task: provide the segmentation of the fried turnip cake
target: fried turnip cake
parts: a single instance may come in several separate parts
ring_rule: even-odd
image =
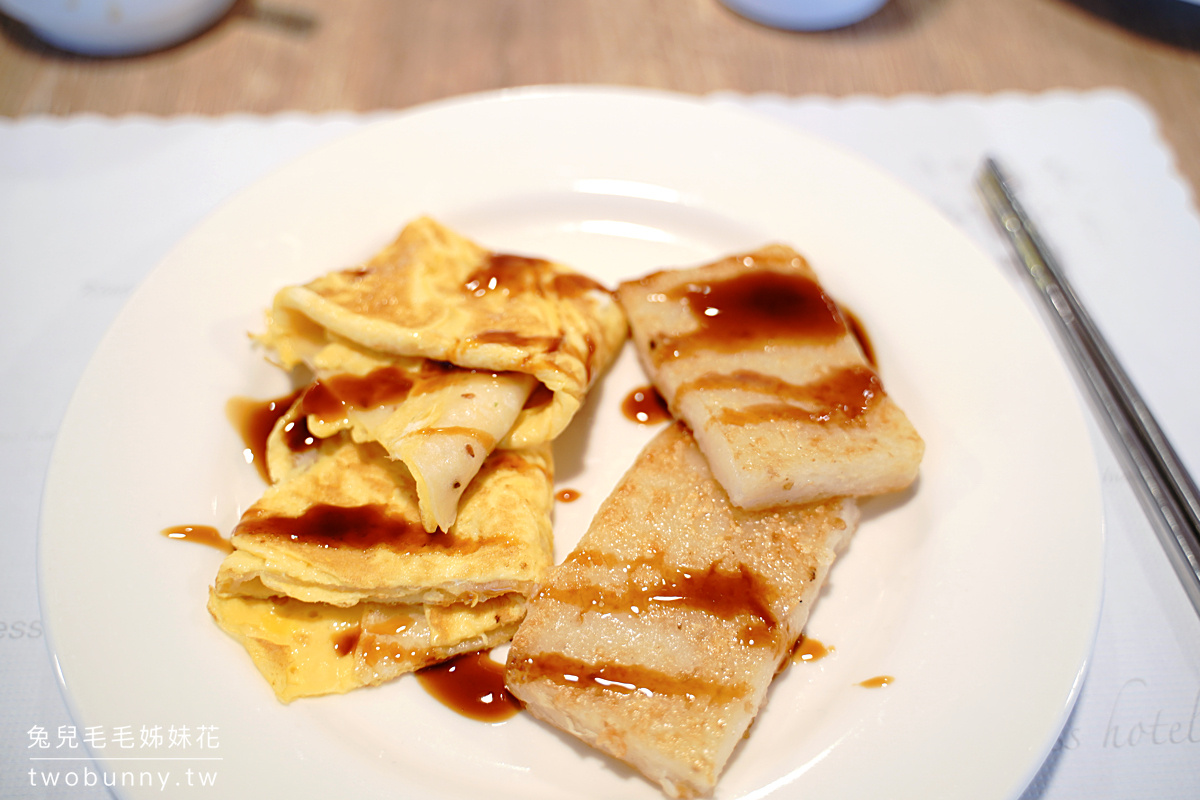
[[[534,716],[635,767],[672,797],[692,797],[709,792],[759,709],[774,675],[797,641],[832,562],[857,527],[858,509],[852,498],[748,512],[731,504],[685,426],[674,422],[654,438],[603,505],[576,549],[552,571],[531,603],[510,649],[505,676],[510,689]]]
[[[749,254],[732,256],[697,268],[661,271],[618,286],[617,297],[625,309],[640,361],[675,416],[690,426],[716,477],[737,506],[754,509],[842,496],[863,496],[896,491],[909,485],[916,477],[925,445],[905,414],[887,393],[836,303],[826,294],[808,263],[789,247],[771,246]]]

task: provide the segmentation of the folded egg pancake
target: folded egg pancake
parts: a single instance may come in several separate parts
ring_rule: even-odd
[[[315,376],[327,403],[324,412],[309,414],[309,425],[319,437],[350,428],[358,441],[379,441],[393,458],[404,461],[415,478],[425,529],[448,528],[454,521],[460,495],[493,448],[524,448],[550,441],[562,431],[580,407],[592,383],[614,358],[628,333],[623,313],[610,292],[598,283],[562,265],[547,260],[492,252],[425,217],[406,226],[394,242],[360,267],[328,273],[303,286],[287,286],[276,295],[265,332],[259,338],[289,371],[303,365]],[[376,383],[389,388],[374,392]]]
[[[750,512],[732,505],[685,426],[675,422],[652,440],[601,508],[576,549],[548,575],[513,639],[506,667],[506,684],[532,714],[637,769],[674,798],[708,794],[759,708],[774,675],[795,644],[832,562],[857,526],[858,509],[850,498]]]
[[[552,560],[551,508],[554,473],[549,445],[493,452],[463,495],[456,522],[449,530],[426,531],[421,523],[414,480],[402,463],[392,460],[378,443],[358,443],[345,434],[320,441],[309,465],[291,470],[243,514],[231,537],[234,550],[221,564],[214,587],[221,596],[267,597],[275,595],[345,607],[364,602],[442,605],[480,600],[511,593],[529,594]]]
[[[526,599],[520,595],[505,595],[474,604],[460,603],[447,606],[389,605],[362,603],[346,608],[279,597],[223,596],[212,590],[207,607],[219,626],[241,643],[278,698],[285,703],[301,697],[340,693],[378,684],[463,653],[487,649],[509,640],[524,612]]]
[[[841,496],[864,496],[901,490],[915,480],[925,445],[901,408],[888,395],[836,303],[824,291],[811,267],[797,252],[784,246],[771,246],[749,254],[733,256],[696,268],[662,271],[619,285],[616,296],[625,309],[640,361],[676,417],[689,425],[714,474],[735,505],[753,509]]]
[[[272,478],[277,480],[306,459],[301,454],[317,441],[348,431],[356,442],[375,442],[407,467],[415,482],[422,524],[427,531],[449,528],[454,522],[461,496],[499,440],[506,436],[534,387],[533,377],[519,373],[497,373],[456,368],[441,362],[420,361],[406,369],[395,366],[376,366],[365,374],[342,372],[326,376],[318,369],[317,379],[302,390],[268,439],[267,467]]]

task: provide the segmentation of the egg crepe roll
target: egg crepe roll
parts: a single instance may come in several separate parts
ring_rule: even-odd
[[[731,504],[685,426],[677,422],[655,436],[602,506],[575,550],[549,573],[512,641],[506,669],[506,684],[532,715],[633,766],[674,798],[708,794],[762,704],[774,675],[797,641],[832,563],[853,534],[860,514],[852,498],[748,512]]]
[[[837,304],[825,293],[809,263],[791,248],[777,244],[748,254],[732,256],[696,268],[660,271],[619,285],[616,295],[626,312],[639,359],[674,415],[689,425],[714,474],[735,505],[750,509],[814,501],[826,497],[871,495],[902,490],[916,478],[925,443],[896,402],[888,394]]]
[[[362,603],[346,608],[279,597],[223,596],[212,590],[207,607],[219,625],[244,646],[252,660],[282,702],[288,703],[297,698],[339,693],[384,682],[463,653],[486,649],[508,641],[524,613],[526,597],[515,594],[502,595],[477,604],[459,603],[447,606],[393,605]]]
[[[268,440],[268,473],[274,478],[284,476],[299,459],[288,451],[305,449],[295,430],[318,441],[348,431],[355,441],[380,443],[389,456],[402,462],[414,478],[422,524],[427,531],[448,530],[455,520],[461,496],[499,440],[505,437],[532,391],[535,379],[522,373],[497,373],[456,368],[441,362],[420,361],[410,368],[375,367],[363,376],[353,372],[330,373],[318,368],[315,381],[306,386]]]
[[[448,530],[427,531],[421,526],[414,481],[403,464],[390,459],[379,444],[354,442],[348,435],[318,441],[309,466],[293,469],[284,479],[268,487],[260,499],[247,509],[230,537],[234,548],[218,570],[214,589],[222,596],[289,596],[299,600],[348,607],[362,602],[445,605],[458,602],[470,603],[510,593],[529,594],[553,559],[550,511],[553,500],[553,464],[549,445],[493,452],[464,494],[456,523]]]
[[[353,428],[356,439],[380,441],[392,457],[405,462],[416,480],[425,529],[447,528],[453,523],[460,494],[492,448],[522,448],[550,441],[564,429],[581,405],[592,383],[614,358],[628,333],[623,313],[608,289],[560,264],[541,259],[493,253],[426,217],[407,225],[395,241],[362,266],[326,274],[305,285],[285,287],[276,295],[261,342],[274,351],[285,368],[307,367],[328,389],[339,376],[370,377],[423,374],[431,361],[444,373],[462,372],[459,378],[413,391],[410,402],[400,396],[356,402],[344,393],[337,413],[309,418],[314,431],[322,437],[342,428]]]

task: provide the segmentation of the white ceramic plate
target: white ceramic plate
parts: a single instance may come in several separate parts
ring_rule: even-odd
[[[277,287],[362,261],[417,214],[430,213],[493,248],[548,256],[574,265],[607,283],[777,240],[807,254],[831,292],[866,321],[887,386],[923,432],[928,449],[918,487],[902,496],[867,502],[865,521],[815,609],[808,632],[836,649],[833,656],[786,670],[718,787],[717,798],[1011,798],[1020,793],[1048,753],[1076,697],[1098,620],[1103,545],[1098,481],[1076,395],[1049,341],[994,264],[920,199],[887,177],[826,143],[721,104],[637,91],[562,88],[499,93],[428,106],[372,127],[298,161],[236,198],[183,241],[137,292],[90,363],[62,427],[45,491],[40,583],[50,639],[78,725],[108,734],[94,767],[112,776],[122,797],[161,797],[160,787],[212,778],[222,798],[657,798],[658,792],[640,777],[524,715],[494,726],[467,720],[437,704],[411,678],[345,696],[278,704],[240,647],[213,625],[203,605],[221,554],[159,536],[169,524],[213,524],[225,533],[263,489],[222,409],[230,396],[275,397],[287,383],[247,342]],[[583,498],[555,510],[559,556],[577,540],[597,506],[654,431],[624,420],[618,404],[643,378],[628,347],[557,448],[560,486],[580,490]],[[859,682],[885,673],[896,678],[886,689],[864,689]]]

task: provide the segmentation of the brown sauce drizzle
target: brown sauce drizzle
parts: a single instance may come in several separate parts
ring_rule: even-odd
[[[285,444],[290,451],[298,453],[319,446],[320,439],[311,432],[306,415],[288,422],[284,427],[283,432]]]
[[[304,390],[299,411],[303,416],[312,415],[327,422],[334,422],[343,418],[349,408],[364,410],[397,403],[405,399],[412,390],[414,382],[411,376],[402,369],[388,366],[376,369],[364,376],[341,374],[313,383]]]
[[[243,440],[247,460],[255,465],[264,481],[269,481],[266,462],[267,440],[275,425],[296,402],[300,401],[299,416],[288,424],[284,431],[285,443],[292,452],[301,452],[318,445],[320,440],[311,433],[307,423],[307,416],[312,415],[327,422],[334,422],[345,417],[347,408],[366,409],[401,402],[413,388],[413,378],[397,367],[381,367],[363,376],[345,374],[312,383],[285,396],[264,400],[236,397],[227,402],[226,414]]]
[[[874,347],[865,326],[859,317],[843,305],[838,305],[849,331],[853,335],[860,347],[867,362],[873,367],[878,368]]]
[[[493,292],[499,292],[509,295],[535,292],[542,294],[548,289],[559,297],[574,298],[594,290],[608,292],[605,287],[590,277],[577,273],[556,273],[548,260],[509,254],[491,254],[486,265],[474,271],[463,284],[464,290],[477,297],[484,297]]]
[[[642,573],[641,567],[649,567],[654,580],[635,583],[632,579],[623,586],[613,588],[591,585],[568,589],[544,588],[542,594],[585,611],[600,613],[631,613],[639,615],[660,608],[684,608],[702,611],[718,618],[732,620],[745,616],[752,618],[738,632],[739,642],[745,646],[771,646],[778,634],[775,617],[765,600],[761,581],[743,564],[734,572],[722,571],[713,565],[702,571],[666,567],[660,557],[616,562],[611,556],[584,550],[572,557],[576,561],[596,566],[619,569],[628,576]]]
[[[363,632],[361,625],[357,625],[339,633],[334,637],[333,644],[334,649],[338,656],[345,656],[353,653],[358,644]]]
[[[571,299],[582,295],[590,291],[597,291],[610,294],[608,289],[590,277],[577,273],[562,273],[555,276],[553,282],[554,291],[559,297]]]
[[[504,666],[491,658],[488,653],[482,651],[459,656],[442,663],[419,670],[416,674],[419,682],[431,695],[448,707],[467,717],[484,722],[499,722],[510,718],[521,710],[520,702],[507,690],[504,679]]]
[[[494,542],[489,540],[463,540],[443,531],[426,532],[419,522],[390,516],[383,505],[368,505],[347,507],[319,504],[309,508],[300,517],[288,517],[247,514],[237,526],[236,533],[280,537],[298,543],[325,548],[344,547],[362,549],[378,546],[385,546],[401,552],[410,552],[423,549],[449,550],[458,553],[469,553]]]
[[[791,662],[796,663],[811,663],[823,659],[835,649],[827,646],[819,640],[803,634],[798,641],[791,655]]]
[[[413,397],[442,390],[454,382],[464,373],[479,374],[480,370],[459,367],[447,361],[424,360],[416,374],[416,378],[408,396]],[[498,373],[488,372],[494,377]]]
[[[880,688],[885,687],[894,682],[895,678],[890,675],[881,675],[859,682],[858,685],[870,688]]]
[[[594,337],[590,332],[585,335],[585,342],[587,350],[587,356],[584,360],[586,368],[589,384],[593,376],[593,372],[595,361],[595,356],[597,349],[597,343]]]
[[[471,274],[463,286],[466,291],[477,297],[483,297],[493,292],[500,292],[506,295],[541,291],[540,275],[548,268],[548,262],[543,259],[531,258],[508,254],[491,254],[487,264]]]
[[[245,446],[245,454],[248,461],[254,464],[263,480],[269,482],[266,463],[267,439],[278,420],[283,417],[298,398],[303,390],[298,390],[286,396],[265,400],[257,400],[241,397],[233,398],[226,403],[226,415],[240,435]]]
[[[574,502],[580,498],[581,494],[578,490],[567,488],[565,488],[558,491],[555,496],[556,499],[561,502]]]
[[[418,374],[421,380],[421,385],[425,385],[430,381],[441,377],[450,376],[463,369],[448,361],[442,360],[426,359],[421,361],[421,365]]]
[[[537,409],[549,405],[553,400],[555,393],[539,380],[526,400],[523,407],[525,409]]]
[[[824,343],[834,341],[847,332],[847,325],[835,302],[825,293],[817,282],[805,276],[766,269],[755,269],[727,279],[704,284],[686,284],[667,292],[667,298],[684,301],[691,311],[698,326],[693,332],[656,342],[653,349],[658,360],[680,357],[696,350],[733,352],[769,342]],[[747,267],[754,263],[747,257]]]
[[[302,418],[311,414],[328,423],[333,423],[344,419],[347,411],[346,404],[334,393],[325,381],[316,381],[304,389],[298,412]]]
[[[640,694],[648,697],[661,696],[684,696],[694,698],[704,697],[719,702],[728,702],[745,696],[748,688],[740,684],[708,681],[695,675],[673,675],[657,670],[635,665],[608,664],[596,666],[556,653],[544,653],[517,661],[509,666],[525,678],[541,678],[563,686],[594,689],[626,696]]]
[[[666,402],[658,391],[652,386],[642,386],[631,391],[622,402],[621,407],[622,413],[627,419],[642,424],[651,425],[669,421],[672,417]]]
[[[754,373],[741,372],[730,375],[708,375],[686,384],[680,391],[698,389],[743,387],[767,392],[784,401],[794,401],[803,405],[795,405],[789,402],[769,402],[749,405],[741,408],[722,408],[717,417],[720,422],[730,425],[744,425],[779,419],[825,424],[849,424],[859,420],[885,393],[877,374],[867,366],[855,366],[836,370],[821,380],[802,385],[797,385]]]
[[[483,448],[487,451],[491,451],[495,444],[495,438],[487,432],[479,429],[465,426],[447,426],[443,427],[428,427],[409,432],[406,436],[464,436],[472,438]]]
[[[233,552],[233,547],[231,541],[221,535],[215,527],[203,525],[180,525],[166,528],[161,531],[162,535],[170,539],[193,542],[211,547],[226,553]]]

